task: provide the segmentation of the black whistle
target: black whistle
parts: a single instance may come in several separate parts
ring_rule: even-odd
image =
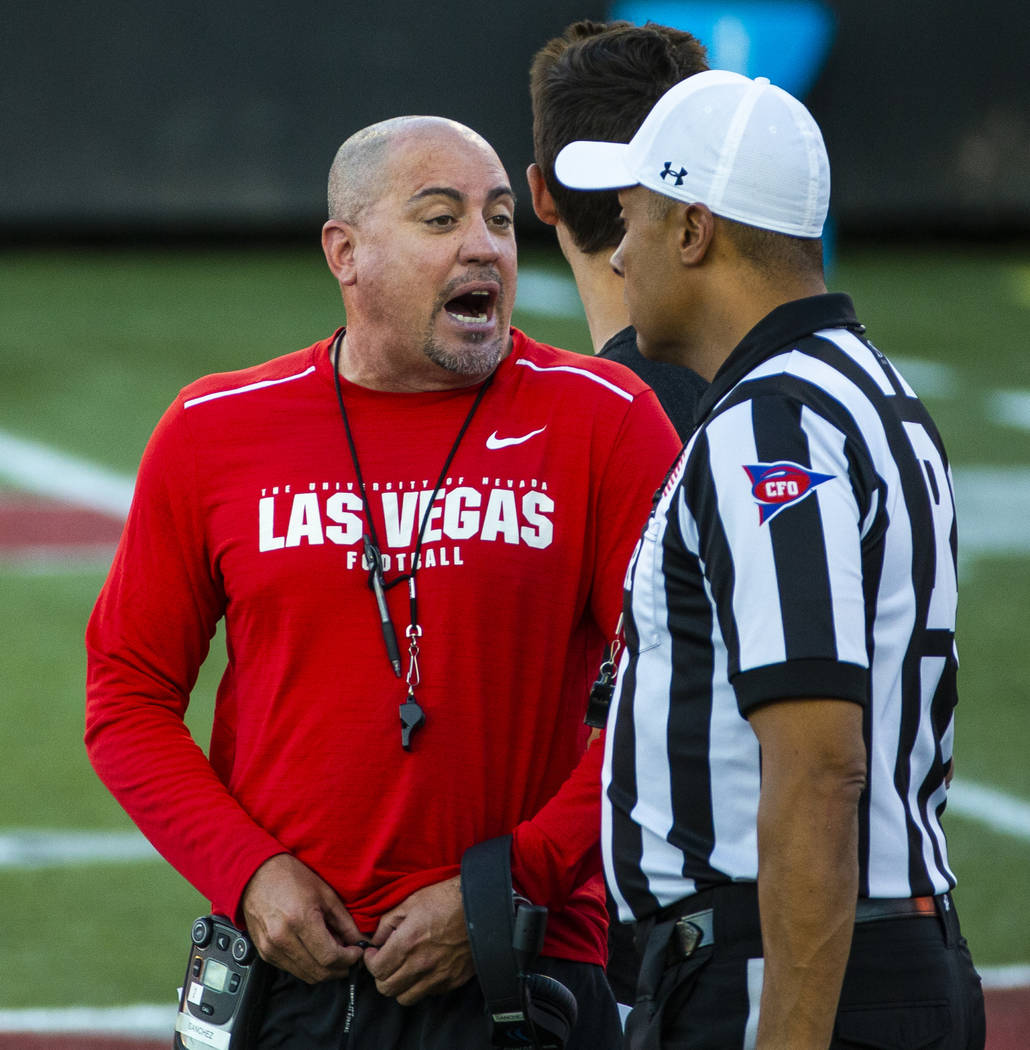
[[[425,713],[412,694],[409,694],[405,701],[400,706],[399,711],[402,730],[402,748],[407,751],[411,751],[411,736],[425,723]]]
[[[596,728],[605,728],[608,712],[612,700],[616,682],[616,675],[607,663],[601,670],[598,678],[593,685],[590,691],[586,715],[584,720],[587,725]]]

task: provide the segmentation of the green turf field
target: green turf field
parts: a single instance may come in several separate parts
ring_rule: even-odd
[[[30,250],[0,253],[0,431],[30,438],[129,475],[157,418],[179,387],[202,373],[237,368],[311,343],[342,321],[338,292],[313,241],[311,249],[163,252],[156,251]],[[1030,249],[843,249],[835,263],[830,286],[851,291],[873,339],[891,356],[913,364],[913,383],[924,395],[945,434],[956,470],[1002,467],[999,501],[978,503],[970,529],[1011,511],[1006,500],[1030,479],[1030,428],[999,423],[992,406],[999,391],[1030,392],[1030,363],[1023,334],[1030,319]],[[206,904],[161,861],[120,864],[94,862],[32,871],[4,866],[0,855],[0,900],[4,901],[0,953],[0,1007],[171,1001],[182,974],[189,926]],[[103,575],[95,565],[33,572],[0,560],[4,762],[0,763],[0,828],[128,829],[127,821],[93,776],[82,749],[83,628]],[[1030,548],[983,549],[963,561],[960,603],[961,700],[957,736],[958,775],[1030,803],[1030,698],[1027,621],[1030,610]],[[983,965],[1030,962],[1030,839],[989,829],[978,818],[946,816],[960,883],[957,897],[974,954]],[[583,319],[550,316],[523,303],[514,320],[537,338],[585,351],[589,345]],[[203,739],[218,668],[206,668],[192,711],[194,730]],[[524,252],[523,264],[566,275],[555,254]],[[0,490],[10,488],[0,461]]]

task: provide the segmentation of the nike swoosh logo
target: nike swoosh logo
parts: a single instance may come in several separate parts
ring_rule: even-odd
[[[524,435],[505,438],[499,438],[495,430],[486,440],[486,447],[490,450],[496,450],[523,443],[536,435],[542,433],[546,428],[547,425]]]

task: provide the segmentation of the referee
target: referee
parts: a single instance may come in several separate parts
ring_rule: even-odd
[[[694,75],[666,92],[628,144],[576,141],[558,155],[556,176],[574,189],[618,188],[626,229],[611,265],[624,276],[627,305],[648,355],[690,366],[713,383],[699,405],[699,423],[666,480],[630,565],[625,610],[627,648],[610,717],[604,772],[603,836],[606,872],[623,921],[633,921],[645,956],[626,1039],[630,1048],[983,1048],[983,996],[949,893],[955,883],[940,822],[950,777],[955,702],[956,525],[949,465],[936,427],[909,386],[879,350],[865,340],[849,297],[825,292],[820,238],[829,200],[828,163],[819,129],[803,105],[766,81],[712,70]]]

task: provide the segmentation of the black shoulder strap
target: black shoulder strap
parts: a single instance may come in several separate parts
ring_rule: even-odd
[[[461,867],[461,887],[465,919],[477,973],[489,1010],[496,1022],[508,1015],[523,1015],[521,988],[513,947],[514,929],[514,913],[510,858],[512,836],[508,835],[480,842],[464,852]]]

